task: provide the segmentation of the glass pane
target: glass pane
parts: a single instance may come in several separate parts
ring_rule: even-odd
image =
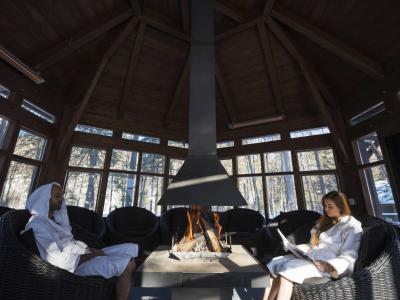
[[[55,123],[56,119],[55,116],[49,113],[43,109],[24,99],[21,105],[22,108],[28,111],[36,116],[41,118],[52,124]]]
[[[100,128],[96,127],[78,124],[77,124],[74,130],[74,131],[92,134],[93,134],[112,137],[111,136],[113,135],[113,130]]]
[[[362,164],[364,164],[378,161],[383,160],[382,152],[381,149],[379,141],[376,132],[374,132],[358,139],[357,140],[357,144],[360,157]]]
[[[292,175],[281,175],[277,176],[266,176],[267,196],[268,205],[269,211],[269,218],[273,218],[278,215],[282,212],[285,212],[298,209],[295,189],[294,176]]]
[[[369,194],[371,200],[375,211],[375,215],[384,219],[390,222],[398,222],[399,220],[397,212],[391,187],[389,183],[386,169],[384,165],[379,165],[373,167],[364,169],[364,175],[368,186]]]
[[[38,168],[35,166],[27,164],[14,161],[11,161],[6,178],[4,184],[1,196],[0,205],[5,206],[12,208],[19,209],[24,209],[25,207],[28,196],[32,190],[34,182]]]
[[[107,188],[104,206],[103,211],[103,216],[106,216],[112,211],[119,207],[132,206],[134,205],[134,195],[135,187],[136,175],[132,174],[109,173]]]
[[[221,142],[217,143],[217,148],[222,148],[233,147],[234,145],[234,141],[224,141],[226,142]]]
[[[173,175],[174,176],[176,175],[183,164],[184,162],[184,160],[178,159],[170,159],[169,162],[169,175]]]
[[[268,173],[286,172],[290,172],[293,171],[291,153],[290,151],[282,151],[280,152],[272,152],[266,153],[264,154],[265,172]]]
[[[317,150],[301,152],[297,152],[298,158],[300,171],[304,171],[327,170],[332,170],[336,168],[332,149],[324,149],[322,150]]]
[[[135,171],[137,170],[138,156],[138,152],[113,149],[110,168],[113,169],[122,170]]]
[[[263,191],[262,176],[252,176],[250,177],[239,177],[238,180],[239,191],[240,191],[248,204],[247,208],[253,209],[260,212],[264,217],[265,215],[263,195]]]
[[[30,132],[20,129],[18,137],[13,154],[36,160],[42,160],[43,158],[47,142],[47,140]]]
[[[88,172],[69,171],[67,174],[66,186],[65,187],[65,197],[67,205],[71,205],[84,207],[94,211],[95,205],[97,200],[101,175],[100,173]]]
[[[138,206],[143,207],[151,211],[157,215],[161,215],[161,206],[157,205],[157,203],[161,197],[162,193],[163,183],[163,178],[156,176],[140,176],[140,181],[138,199]]]
[[[8,99],[10,95],[10,90],[2,85],[0,85],[0,98]]]
[[[259,154],[251,154],[253,155],[238,156],[237,159],[238,174],[252,174],[261,173],[261,159]]]
[[[281,138],[280,134],[271,134],[273,135],[268,135],[257,137],[242,139],[242,145],[256,144],[259,143],[269,142],[281,140]]]
[[[290,137],[293,138],[299,138],[303,137],[319,135],[328,134],[330,133],[330,131],[328,127],[321,127],[319,128],[307,129],[303,130],[290,132]]]
[[[176,141],[172,140],[168,140],[168,146],[182,148],[186,148],[186,150],[189,146],[188,143],[184,142]]]
[[[9,123],[10,122],[6,119],[0,116],[0,148],[3,148],[4,139],[6,135]]]
[[[74,166],[86,168],[103,168],[106,152],[105,150],[96,149],[90,148],[76,147],[72,147],[70,159],[69,164],[70,166]]]
[[[222,212],[235,208],[232,206],[212,206],[212,208],[211,208],[213,212]]]
[[[228,174],[228,175],[232,176],[233,174],[233,168],[232,159],[221,159],[220,161],[223,166],[227,172]]]
[[[165,159],[164,155],[157,154],[151,153],[142,153],[141,171],[144,172],[161,174],[164,173],[164,169]]]
[[[323,196],[329,192],[334,190],[338,191],[338,187],[336,177],[334,174],[328,174],[326,175],[320,175],[302,176],[303,186],[306,204],[306,208],[309,210],[313,210],[318,212],[323,213],[323,210],[321,201]]]
[[[151,143],[160,144],[160,139],[155,137],[146,136],[144,135],[134,134],[123,132],[122,137],[124,139],[125,139],[142,142]]]

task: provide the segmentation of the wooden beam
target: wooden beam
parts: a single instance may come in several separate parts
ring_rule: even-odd
[[[37,57],[30,59],[31,63],[35,69],[41,71],[51,66],[58,61],[67,56],[71,54],[78,49],[87,44],[116,26],[122,23],[128,19],[133,15],[131,11],[127,11],[121,12],[106,21],[105,20],[101,20],[96,27],[87,28],[83,30],[74,36],[70,37],[57,45],[48,51],[40,53]]]
[[[322,96],[316,83],[315,83],[313,74],[311,72],[311,67],[306,60],[302,54],[295,45],[278,23],[271,18],[267,18],[266,22],[269,28],[274,34],[282,43],[291,55],[299,65],[308,84],[312,93],[314,102],[317,106],[322,115],[326,122],[332,134],[334,143],[338,153],[343,162],[348,162],[350,157],[348,153],[346,145],[343,137],[344,133],[339,130],[334,119],[333,119],[331,111],[326,104]]]
[[[179,31],[159,22],[145,16],[140,16],[140,21],[145,23],[150,26],[156,29],[166,33],[174,37],[187,42],[190,42],[190,36],[187,34],[183,32]]]
[[[138,0],[130,0],[130,4],[133,10],[133,12],[136,16],[140,16],[142,14],[142,10],[140,4]]]
[[[275,62],[273,57],[271,48],[270,43],[269,33],[267,31],[265,27],[265,23],[261,21],[257,25],[260,39],[267,68],[273,91],[274,97],[275,106],[278,114],[283,114],[284,112],[283,101],[276,69]]]
[[[263,19],[261,18],[257,18],[255,19],[250,21],[237,26],[237,27],[234,28],[221,33],[216,35],[215,41],[219,41],[232,36],[255,26],[256,26],[260,19]]]
[[[293,14],[281,6],[275,4],[275,6],[271,13],[271,16],[285,25],[303,35],[327,50],[331,52],[355,67],[374,78],[380,79],[384,78],[384,71],[380,64],[374,61],[358,51],[354,49],[340,40],[328,34],[307,21]]]
[[[215,4],[215,9],[222,14],[240,23],[244,21],[245,21],[245,19],[240,12],[227,6],[223,3],[220,1],[216,1]]]
[[[170,103],[167,111],[165,114],[164,119],[164,123],[168,126],[170,122],[171,113],[172,113],[175,107],[180,95],[181,95],[187,82],[189,77],[190,63],[190,52],[189,52],[186,58],[186,60],[183,68],[180,75],[174,94]]]
[[[237,122],[237,118],[235,113],[231,99],[232,99],[231,95],[225,83],[220,67],[218,63],[216,63],[215,66],[216,78],[217,84],[221,93],[223,101],[224,102],[226,111],[229,118],[230,123],[235,123]]]
[[[64,156],[70,142],[76,125],[80,119],[93,92],[108,62],[110,58],[115,52],[122,44],[130,34],[137,23],[137,18],[134,17],[126,24],[124,28],[116,38],[107,50],[97,68],[93,76],[88,88],[85,93],[76,112],[73,114],[72,118],[67,127],[65,131],[57,152],[57,158],[60,160]]]
[[[190,31],[190,17],[189,4],[189,0],[180,0],[181,8],[181,12],[182,26],[183,30],[185,33],[189,33]]]
[[[266,0],[266,1],[263,12],[263,16],[264,18],[269,17],[273,8],[275,4],[276,0]]]
[[[140,51],[142,47],[144,34],[147,26],[145,23],[141,22],[139,25],[136,35],[136,38],[133,45],[129,64],[125,79],[123,90],[120,101],[118,109],[117,118],[123,118],[124,108],[126,103],[129,96],[129,93],[132,87],[133,83],[133,78],[134,72],[139,56]]]

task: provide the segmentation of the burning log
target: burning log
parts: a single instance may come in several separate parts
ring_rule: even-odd
[[[197,206],[193,206],[192,208],[188,209],[186,215],[187,215],[188,225],[184,236],[174,248],[178,251],[186,252],[191,251],[203,251],[205,247],[212,252],[223,252],[223,248],[219,240],[222,227],[218,223],[219,218],[218,214],[214,213],[211,219],[211,213],[205,207]],[[213,225],[214,222],[215,228]]]

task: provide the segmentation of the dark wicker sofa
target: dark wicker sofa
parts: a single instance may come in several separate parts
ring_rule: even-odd
[[[317,299],[315,300],[330,299],[348,299],[367,300],[378,299],[391,300],[400,299],[400,261],[399,240],[395,229],[389,224],[377,218],[369,216],[357,216],[363,226],[363,236],[360,248],[359,257],[356,263],[353,275],[336,280],[331,280],[325,283],[319,284],[295,284],[292,299],[296,300]],[[289,240],[297,244],[305,243],[309,241],[310,237],[310,231],[314,223],[310,223],[301,227],[288,237]]]
[[[107,280],[101,277],[90,276],[86,277],[79,276],[57,267],[43,260],[23,243],[21,236],[19,233],[25,226],[30,217],[30,213],[26,210],[14,210],[5,214],[0,220],[0,299],[52,299],[78,300],[89,299],[112,299],[114,291],[115,280]],[[79,226],[73,226],[73,232],[76,239],[82,240],[92,247],[103,247],[102,243],[96,240],[93,235],[89,234]]]

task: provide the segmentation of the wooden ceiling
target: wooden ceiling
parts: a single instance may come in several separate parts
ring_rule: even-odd
[[[33,1],[29,0],[6,0],[0,2],[0,44],[42,75],[49,86],[56,87],[65,97],[65,103],[74,109],[75,117],[72,122],[82,122],[143,132],[168,134],[173,137],[185,137],[187,131],[188,85],[190,42],[190,12],[188,0],[76,0],[72,1],[52,0]],[[310,120],[336,127],[329,112],[341,106],[345,119],[355,110],[354,103],[348,103],[360,88],[385,78],[385,66],[400,54],[400,0],[350,0],[346,1],[314,0],[217,0],[215,9],[217,109],[217,127],[219,134],[228,132],[228,124],[256,120],[284,113],[288,124],[294,120]]]

